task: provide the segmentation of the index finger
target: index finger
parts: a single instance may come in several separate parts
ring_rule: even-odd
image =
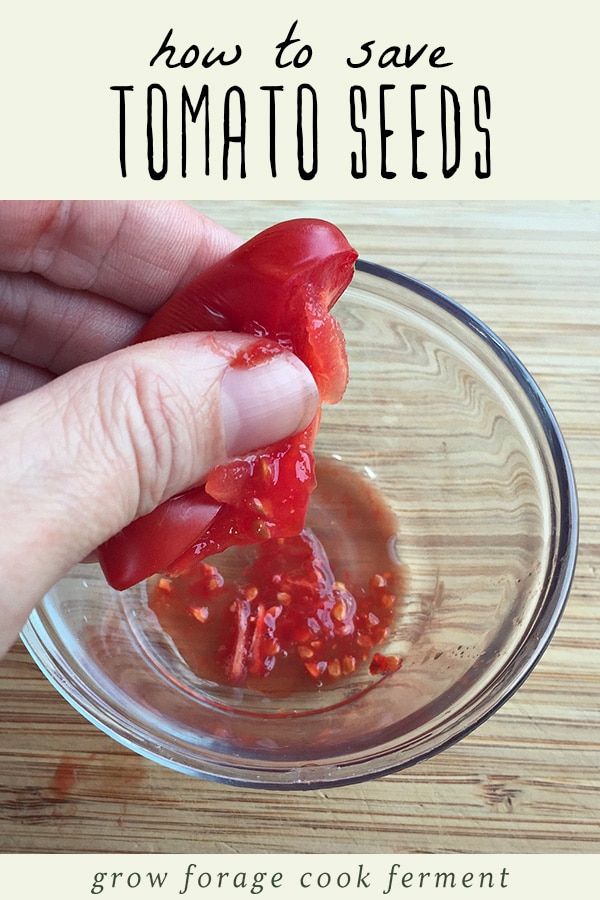
[[[0,268],[14,272],[33,272],[58,285],[96,294],[124,304],[138,311],[149,314],[168,296],[219,258],[234,249],[241,242],[234,234],[182,201],[0,201]]]

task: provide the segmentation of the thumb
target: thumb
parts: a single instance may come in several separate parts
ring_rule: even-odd
[[[282,351],[250,369],[231,365],[256,339],[227,333],[177,335],[121,350],[74,370],[40,388],[0,407],[0,489],[4,526],[0,549],[0,653],[10,646],[36,602],[72,566],[139,515],[143,515],[174,494],[202,481],[215,465],[281,439],[304,428],[315,415],[319,398],[310,372],[296,357]]]

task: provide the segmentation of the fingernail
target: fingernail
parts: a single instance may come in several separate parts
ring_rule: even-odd
[[[228,368],[223,378],[221,393],[222,417],[226,450],[229,456],[241,455],[261,448],[301,431],[310,423],[318,408],[318,392],[311,374],[307,368],[297,357],[287,353],[281,353],[260,364],[247,368]]]

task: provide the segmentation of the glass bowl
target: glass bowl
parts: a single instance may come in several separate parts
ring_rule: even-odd
[[[188,774],[237,785],[277,789],[306,789],[343,784],[383,775],[417,763],[461,739],[499,708],[526,679],[548,644],[565,605],[575,566],[577,535],[576,490],[567,451],[551,410],[524,366],[484,324],[447,297],[406,276],[359,259],[354,281],[335,309],[346,336],[351,378],[345,399],[335,407],[325,407],[316,449],[318,465],[340,465],[382,496],[398,524],[394,551],[406,574],[405,593],[384,652],[402,658],[400,670],[376,678],[364,666],[338,687],[277,697],[239,687],[226,687],[196,676],[148,606],[147,583],[120,594],[108,587],[98,567],[79,565],[48,593],[23,630],[22,639],[45,676],[75,708],[104,732],[145,757]],[[361,522],[366,535],[374,525],[364,513]]]

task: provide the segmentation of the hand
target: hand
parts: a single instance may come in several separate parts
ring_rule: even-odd
[[[66,571],[130,521],[202,479],[217,463],[280,439],[307,426],[318,407],[317,391],[309,372],[296,357],[283,353],[265,364],[246,370],[229,368],[228,358],[250,338],[226,333],[181,335],[127,347],[146,319],[168,296],[240,242],[234,235],[185,204],[166,202],[0,202],[0,486],[2,525],[0,543],[0,654],[8,649],[36,603]]]

